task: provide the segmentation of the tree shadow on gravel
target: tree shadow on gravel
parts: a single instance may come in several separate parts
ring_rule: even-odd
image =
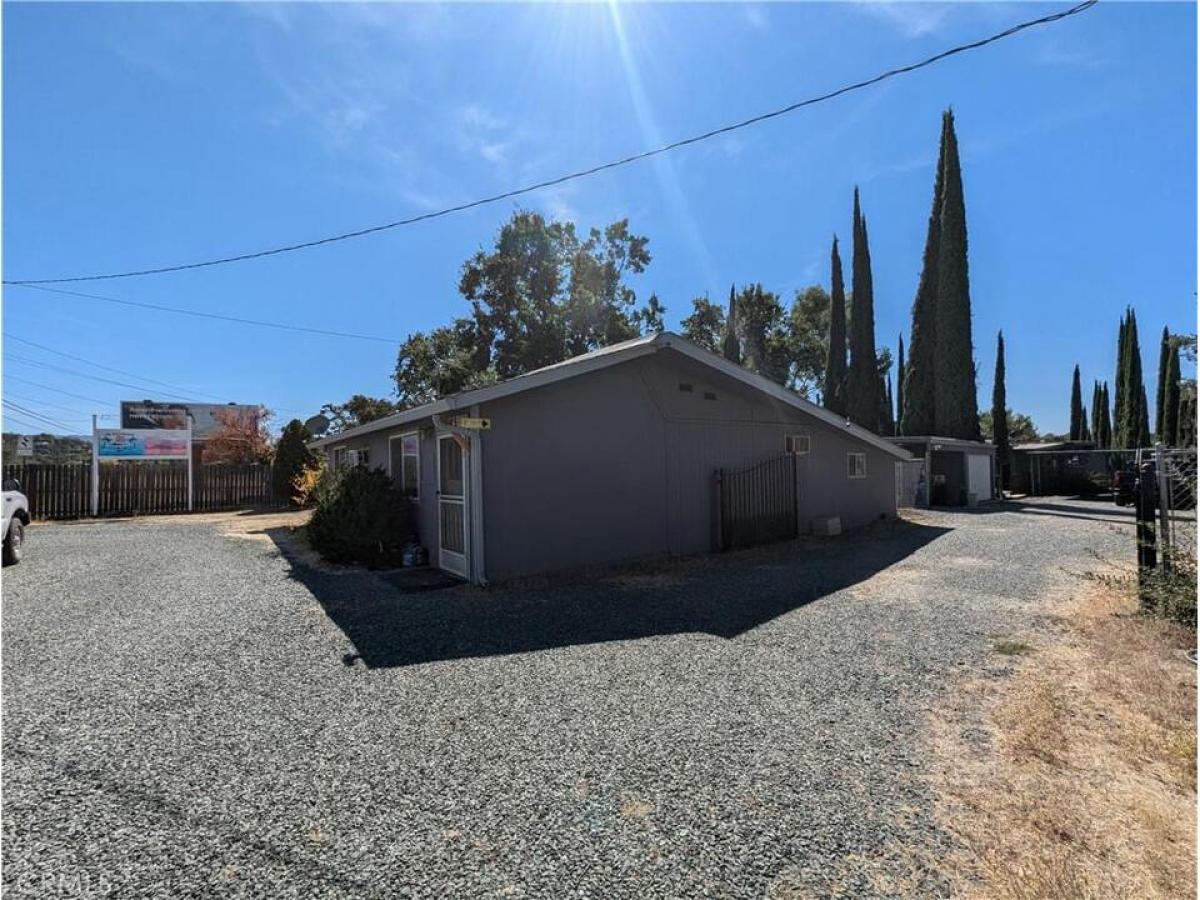
[[[777,617],[864,580],[907,557],[952,529],[910,522],[888,522],[836,538],[808,538],[750,550],[536,579],[484,589],[469,586],[419,593],[405,593],[388,583],[386,573],[323,571],[305,563],[281,529],[267,531],[292,566],[291,577],[305,586],[358,650],[343,660],[348,666],[359,661],[372,668],[406,666],[437,661],[520,653],[585,644],[699,632],[730,639]]]
[[[1039,498],[1012,498],[987,502],[974,507],[935,508],[939,512],[966,515],[986,515],[1000,513],[1012,513],[1067,518],[1088,521],[1121,523],[1125,522],[1134,523],[1133,507],[1117,507],[1110,498],[1068,497]]]

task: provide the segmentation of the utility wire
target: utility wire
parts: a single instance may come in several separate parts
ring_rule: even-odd
[[[23,416],[31,417],[37,420],[43,421],[53,426],[63,428],[69,428],[65,424],[21,405],[5,399],[3,405]]]
[[[319,335],[384,343],[395,346],[402,342],[398,338],[367,335],[315,328],[284,323],[243,318],[182,308],[135,301],[107,296],[58,288],[47,287],[38,283],[15,282],[5,283],[51,293],[96,300],[128,306],[168,312],[196,317]]]
[[[32,422],[5,409],[3,413],[2,417],[6,425],[10,420],[15,422],[19,426],[29,429],[29,433],[36,434],[48,433],[44,424]]]
[[[144,382],[191,394],[202,395],[219,401],[216,395],[200,392],[178,385],[161,381],[125,370],[101,364],[72,354],[57,350],[47,346],[15,335],[6,331],[2,334],[6,340],[15,341],[41,350],[48,353],[118,374],[129,376]]]
[[[152,394],[159,392],[155,389],[140,385],[124,382],[63,367],[54,364],[42,362],[6,352],[5,358],[25,365],[29,365],[66,374],[85,379],[114,385]],[[186,397],[178,395],[165,395],[169,399],[190,402]]]
[[[12,393],[11,391],[5,390],[3,396],[12,398],[67,412],[76,415],[86,417],[92,414],[74,407],[68,407],[37,398]]]
[[[383,224],[303,242],[263,250],[190,263],[104,274],[4,281],[4,284],[32,286],[48,284],[116,279],[177,272],[257,259],[307,249],[369,235],[491,204],[624,166],[761,123],[874,85],[897,76],[913,72],[962,53],[981,48],[1032,28],[1056,22],[1089,10],[1099,0],[1086,0],[1065,10],[1023,22],[990,36],[945,50],[915,63],[891,69],[877,75],[795,103],[699,134],[621,158],[515,189],[442,209]]]
[[[101,404],[105,406],[110,405],[111,401],[103,400],[74,393],[57,388],[49,386],[4,372],[4,380],[13,380],[21,383],[26,384],[59,394],[93,403]]]
[[[217,395],[197,391],[154,379],[124,370],[100,364],[75,355],[56,350],[48,346],[19,337],[8,332],[4,332],[5,339],[18,341],[59,356],[120,374],[125,374],[151,384],[159,385],[185,392],[179,396],[193,394],[206,397],[220,404],[227,402]],[[303,413],[303,411],[291,408],[275,407],[279,411],[284,412]],[[34,402],[39,402],[52,406],[56,405],[31,398],[22,398]],[[141,390],[157,393],[157,389],[141,388]],[[22,357],[14,356],[10,353],[11,358],[22,361]],[[44,367],[48,365],[43,363],[35,363]],[[60,410],[68,408],[59,405]],[[94,377],[80,373],[84,377]],[[73,412],[80,411],[67,409]]]

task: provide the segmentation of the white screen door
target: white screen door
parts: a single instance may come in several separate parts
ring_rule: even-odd
[[[469,579],[465,506],[465,481],[464,450],[453,435],[443,435],[438,438],[439,520],[439,568]]]

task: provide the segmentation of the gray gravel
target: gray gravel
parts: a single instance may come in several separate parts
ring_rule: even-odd
[[[997,511],[924,514],[920,525],[886,525],[861,534],[536,587],[403,595],[375,574],[320,574],[293,568],[272,544],[224,536],[212,524],[142,521],[33,527],[24,562],[3,575],[4,883],[8,896],[234,896],[778,897],[944,893],[945,885],[913,861],[913,848],[935,853],[947,839],[932,823],[917,740],[922,719],[959,674],[1003,676],[1007,659],[992,652],[989,634],[1031,634],[1047,592],[1073,587],[1065,570],[1090,568],[1087,548],[1128,555],[1128,514],[1110,506],[1059,500]]]

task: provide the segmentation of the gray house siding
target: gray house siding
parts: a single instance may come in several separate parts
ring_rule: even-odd
[[[652,402],[642,377],[644,360],[637,360],[485,404],[480,414],[491,419],[491,429],[482,435],[485,552],[488,578],[500,579],[544,571],[606,563],[668,552],[664,489],[664,422]]]
[[[713,472],[718,468],[740,468],[783,454],[787,435],[808,435],[811,449],[797,459],[800,529],[808,530],[814,517],[840,516],[844,527],[854,527],[895,515],[895,457],[870,446],[805,413],[676,353],[658,353],[655,375],[656,396],[668,420],[668,462],[671,517],[671,551],[677,553],[704,552],[712,547]],[[862,479],[848,479],[846,453],[853,451],[867,454],[867,477]],[[692,385],[692,391],[680,391],[680,383]]]
[[[713,475],[716,468],[746,466],[783,453],[786,434],[809,434],[812,450],[798,459],[801,527],[807,529],[815,516],[839,516],[848,528],[895,515],[895,458],[781,402],[676,353],[667,351],[484,405],[480,413],[492,419],[492,429],[483,436],[483,472],[487,573],[493,579],[655,555],[700,553],[712,549]],[[846,453],[853,451],[867,455],[867,477],[848,479]]]
[[[482,522],[472,550],[482,551],[483,569],[476,576],[494,580],[661,555],[701,553],[713,549],[714,470],[751,465],[784,454],[787,435],[808,435],[810,451],[797,457],[800,526],[807,531],[815,517],[839,517],[846,528],[896,515],[896,456],[820,417],[669,346],[663,349],[479,403],[469,414],[490,419],[490,430],[475,433],[483,489],[467,503]],[[438,565],[437,437],[431,417],[409,423],[325,443],[331,458],[338,447],[368,449],[371,465],[388,469],[390,438],[413,431],[420,433],[419,536]],[[847,453],[865,454],[866,477],[849,479]]]
[[[355,450],[368,449],[370,467],[389,471],[390,439],[414,432],[419,433],[419,493],[416,505],[417,529],[420,540],[431,552],[431,556],[435,552],[438,532],[437,509],[437,468],[436,443],[431,420],[426,420],[386,431],[376,432],[349,439],[334,446]],[[328,458],[332,461],[334,457],[334,447],[328,449]],[[393,477],[400,478],[397,471]]]

